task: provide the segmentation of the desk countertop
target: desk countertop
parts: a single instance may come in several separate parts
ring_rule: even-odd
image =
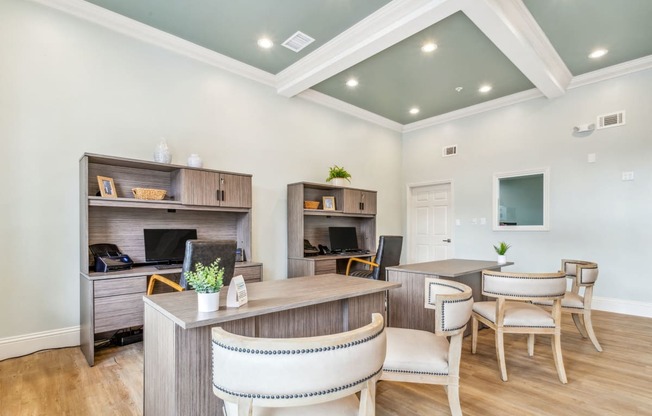
[[[501,264],[494,261],[459,259],[449,259],[446,260],[409,264],[392,267],[389,267],[385,270],[400,271],[406,271],[448,277],[456,277],[478,272],[487,269],[494,270],[505,266],[514,265],[513,261]]]
[[[380,292],[399,287],[401,283],[380,281],[351,277],[335,274],[320,275],[247,284],[248,303],[238,308],[226,308],[226,289],[222,290],[220,296],[220,310],[213,312],[197,312],[197,297],[194,291],[188,291],[147,296],[142,297],[146,304],[154,308],[184,329],[188,329],[292,309],[322,303]]]

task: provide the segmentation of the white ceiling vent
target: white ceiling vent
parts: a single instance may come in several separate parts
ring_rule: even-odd
[[[452,146],[447,146],[442,148],[442,157],[446,157],[453,156],[457,155],[457,145],[450,145]]]
[[[625,110],[613,113],[599,116],[597,118],[597,128],[602,129],[612,127],[620,126],[625,124]]]
[[[299,31],[295,33],[285,41],[281,45],[295,52],[299,52],[300,51],[315,40],[311,37]]]

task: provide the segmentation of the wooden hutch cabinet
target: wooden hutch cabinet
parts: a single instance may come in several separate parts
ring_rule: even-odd
[[[344,274],[349,257],[361,257],[361,255],[330,255],[304,256],[304,240],[309,240],[313,246],[323,245],[330,246],[328,227],[355,227],[358,240],[358,247],[369,251],[369,256],[375,255],[376,245],[376,205],[377,196],[376,191],[340,187],[313,183],[302,182],[288,185],[288,277],[293,277],[332,273]],[[335,210],[324,210],[321,206],[317,209],[304,209],[304,201],[321,201],[324,196],[332,196],[335,200]]]
[[[143,228],[158,228],[196,229],[198,239],[222,239],[237,240],[238,248],[242,248],[247,259],[251,259],[251,216],[252,196],[251,175],[226,172],[91,154],[84,154],[80,161],[80,335],[81,349],[90,365],[94,365],[95,339],[98,334],[114,332],[126,328],[143,325],[143,299],[151,274],[178,275],[182,267],[159,270],[145,263]],[[89,244],[109,243],[117,245],[121,252],[130,256],[135,265],[132,269],[103,273],[90,270]],[[262,280],[262,263],[236,262],[235,275],[242,274],[248,282]],[[132,188],[166,189],[167,193],[165,200],[143,200],[134,198]],[[97,176],[113,178],[117,198],[97,196],[99,192]]]

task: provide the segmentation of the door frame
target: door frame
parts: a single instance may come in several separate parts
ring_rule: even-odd
[[[446,185],[446,184],[450,185],[450,209],[452,221],[450,232],[450,237],[453,242],[451,250],[451,257],[454,258],[455,248],[455,238],[454,191],[454,183],[453,179],[446,179],[442,180],[437,180],[424,182],[408,183],[406,185],[406,233],[405,231],[407,245],[406,256],[406,261],[409,263],[412,257],[411,248],[411,243],[414,237],[411,233],[411,225],[413,220],[412,215],[412,192],[414,188],[429,186]]]

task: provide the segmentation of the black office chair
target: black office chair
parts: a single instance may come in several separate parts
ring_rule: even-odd
[[[178,291],[193,289],[186,281],[185,274],[187,271],[194,270],[196,263],[199,262],[206,266],[212,263],[218,258],[220,258],[219,266],[224,268],[223,282],[225,286],[229,284],[234,275],[235,259],[237,244],[235,240],[188,240],[186,243],[185,253],[180,280],[178,284],[170,279],[156,274],[151,276],[147,294],[149,295],[153,293],[155,281],[158,281],[167,285]]]
[[[402,248],[403,236],[380,236],[378,248],[376,254],[371,261],[354,257],[349,259],[346,270],[346,274],[350,276],[369,278],[377,280],[386,280],[385,272],[385,268],[399,265]],[[350,271],[351,267],[354,262],[365,264],[369,266],[369,269],[357,270]]]

